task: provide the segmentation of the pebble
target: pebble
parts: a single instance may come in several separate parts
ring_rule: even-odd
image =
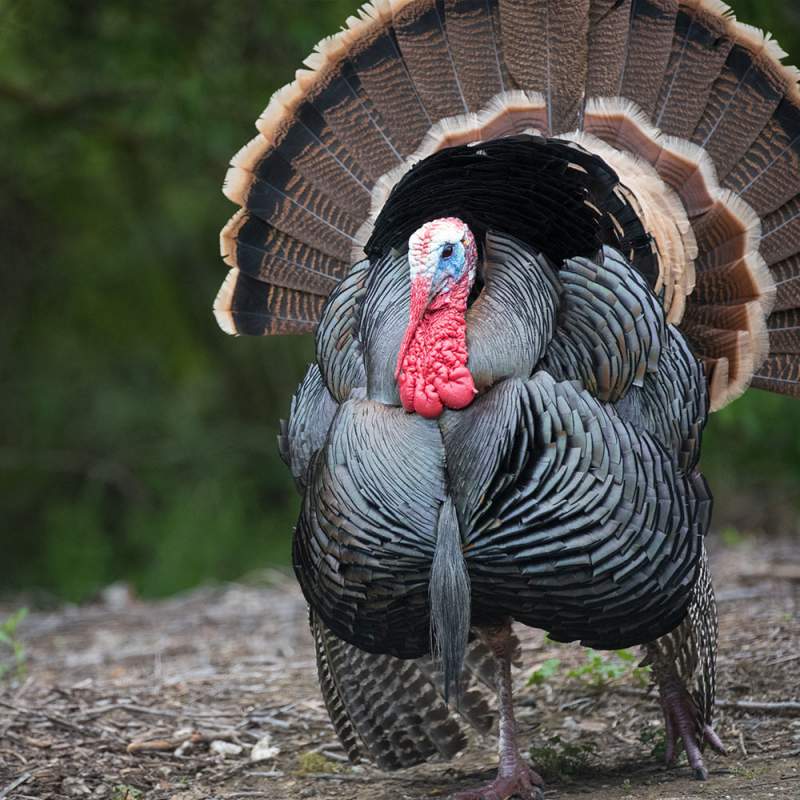
[[[271,737],[268,733],[258,741],[253,747],[250,754],[250,761],[257,762],[273,759],[281,752],[279,747],[271,743]]]
[[[242,752],[243,748],[237,744],[220,740],[213,740],[210,745],[210,749],[211,751],[224,757],[233,755],[237,755]]]

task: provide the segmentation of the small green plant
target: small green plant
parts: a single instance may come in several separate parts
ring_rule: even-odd
[[[609,655],[604,655],[589,648],[584,663],[566,673],[568,677],[577,679],[595,688],[602,688],[615,681],[630,676],[640,685],[646,685],[649,681],[650,667],[641,667],[636,664],[637,656],[628,649],[613,650]]]
[[[544,684],[558,673],[561,662],[559,658],[549,658],[534,670],[529,677],[527,682],[527,686]]]
[[[738,528],[731,526],[726,526],[721,532],[721,538],[723,542],[727,547],[734,548],[740,546],[745,542],[747,538]]]
[[[650,753],[653,758],[659,762],[664,760],[666,753],[666,733],[663,727],[659,726],[657,727],[645,727],[640,734],[640,739],[645,746],[650,747]]]
[[[10,675],[19,678],[24,677],[26,670],[26,651],[18,636],[18,627],[27,615],[27,608],[21,608],[0,623],[0,679]]]
[[[141,800],[143,793],[140,789],[126,784],[119,784],[114,787],[111,796],[111,800]]]
[[[297,767],[294,773],[299,776],[322,773],[334,773],[342,771],[342,765],[330,760],[320,753],[311,751],[300,754],[297,759]]]
[[[547,744],[539,747],[533,745],[530,750],[530,756],[535,769],[547,780],[562,780],[566,778],[580,776],[591,772],[595,755],[595,745],[591,743],[563,741],[559,735],[555,735],[548,740]]]

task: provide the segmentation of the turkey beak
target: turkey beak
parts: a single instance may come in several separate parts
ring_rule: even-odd
[[[433,290],[432,282],[424,277],[420,277],[413,280],[411,284],[409,320],[398,356],[395,379],[399,377],[408,347],[413,339],[417,329],[427,307],[430,302]]]

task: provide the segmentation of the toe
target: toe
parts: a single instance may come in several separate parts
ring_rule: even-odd
[[[727,751],[724,745],[716,733],[711,726],[707,725],[704,728],[704,739],[715,753],[725,756],[727,755]]]

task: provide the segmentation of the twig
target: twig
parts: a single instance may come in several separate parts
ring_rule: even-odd
[[[2,800],[12,791],[28,781],[32,776],[32,772],[26,772],[13,781],[0,791],[0,800]]]
[[[121,703],[116,707],[122,710],[138,713],[156,716],[163,716],[175,718],[186,716],[184,714],[166,709],[162,709],[152,708],[125,703]]]
[[[366,775],[355,775],[351,774],[326,772],[324,773],[304,773],[301,777],[319,780],[336,780],[357,782],[362,781],[371,780],[370,776]]]
[[[796,660],[800,659],[800,653],[793,653],[793,654],[772,660],[772,661],[767,662],[765,666],[774,666],[790,662]]]
[[[285,776],[283,771],[277,770],[271,770],[269,771],[253,771],[245,773],[247,777],[268,777],[272,778]]]
[[[67,720],[39,709],[30,709],[0,700],[0,705],[4,706],[24,715],[43,717],[53,723],[74,731],[81,734],[93,734],[94,732],[89,729],[83,728]]]
[[[291,728],[291,723],[287,721],[281,720],[271,716],[260,715],[256,713],[248,715],[248,720],[254,722],[261,724],[268,724],[278,728],[287,729]]]
[[[733,710],[760,712],[767,714],[791,716],[800,714],[800,702],[794,701],[769,702],[765,701],[735,701],[723,699],[716,699],[715,703],[717,707]],[[608,690],[623,695],[641,697],[649,696],[648,691],[627,687],[619,687],[609,686]]]
[[[794,701],[772,702],[746,701],[734,701],[722,699],[717,699],[715,705],[721,708],[748,711],[756,711],[770,714],[791,716],[796,714],[800,714],[800,702]]]
[[[213,742],[218,740],[225,741],[234,741],[236,737],[235,731],[219,731],[207,733],[194,731],[184,735],[172,737],[133,741],[126,748],[128,753],[166,751],[173,750],[187,742],[193,745]]]

